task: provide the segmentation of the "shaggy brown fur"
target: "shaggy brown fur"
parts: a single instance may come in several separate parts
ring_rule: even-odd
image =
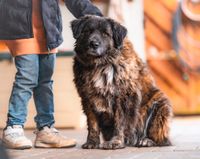
[[[124,148],[125,145],[132,146],[165,146],[170,145],[169,136],[169,120],[172,114],[171,106],[167,98],[159,89],[156,85],[149,71],[146,66],[138,57],[134,51],[130,42],[126,39],[124,40],[127,31],[123,26],[108,18],[92,16],[87,16],[72,22],[72,29],[74,37],[76,40],[75,49],[76,55],[74,59],[74,81],[82,101],[83,109],[87,117],[88,133],[87,142],[81,147],[86,149],[99,148],[100,146],[100,133],[102,133],[104,141],[101,146],[105,149],[113,149]]]

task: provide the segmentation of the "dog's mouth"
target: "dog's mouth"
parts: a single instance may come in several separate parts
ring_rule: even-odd
[[[92,56],[100,58],[101,57],[105,54],[105,52],[103,48],[99,48],[95,49],[88,47],[87,54]]]

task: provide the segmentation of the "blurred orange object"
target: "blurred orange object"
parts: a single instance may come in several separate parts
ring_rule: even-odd
[[[172,31],[173,27],[173,21],[177,10],[179,6],[177,0],[144,0],[145,24],[146,50],[147,58],[147,62],[160,88],[168,95],[172,102],[173,106],[174,113],[177,115],[200,114],[200,70],[195,72],[187,69],[182,65],[181,58],[192,67],[200,66],[199,62],[200,58],[199,51],[200,53],[200,48],[195,48],[195,51],[193,45],[191,45],[191,41],[200,46],[200,21],[198,22],[195,20],[199,18],[200,8],[200,0],[181,0],[184,4],[185,10],[182,9],[182,13],[184,16],[181,26],[178,30],[178,34],[179,41],[186,49],[190,51],[189,57],[184,53],[180,50],[177,54],[172,44],[172,36],[174,36]],[[186,34],[189,38],[186,38]]]
[[[0,41],[0,53],[3,52],[8,52],[8,48],[7,47],[4,43]]]

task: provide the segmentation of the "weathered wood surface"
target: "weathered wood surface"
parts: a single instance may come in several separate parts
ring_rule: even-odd
[[[188,50],[190,50],[190,56],[180,51],[180,57],[176,57],[174,50],[173,52],[172,37],[172,21],[174,17],[174,14],[177,8],[178,4],[176,0],[144,0],[145,22],[146,49],[148,63],[155,77],[157,82],[160,87],[170,98],[172,102],[175,114],[200,114],[200,98],[199,100],[200,92],[200,73],[195,72],[191,71],[186,68],[180,63],[179,58],[181,58],[191,66],[195,68],[195,67],[199,66],[200,56],[200,48],[195,48],[186,41],[183,32],[179,34],[179,39]],[[200,27],[198,27],[191,22],[191,20],[184,20],[183,26],[186,33],[200,43]],[[200,6],[192,5],[191,4],[190,9],[194,9],[195,14],[200,12]],[[169,54],[175,54],[170,58]],[[196,25],[200,26],[200,24]],[[185,78],[188,77],[188,79]]]

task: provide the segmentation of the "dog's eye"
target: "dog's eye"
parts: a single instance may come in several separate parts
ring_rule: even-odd
[[[103,36],[108,36],[109,38],[110,34],[106,32],[105,32],[103,32]]]

